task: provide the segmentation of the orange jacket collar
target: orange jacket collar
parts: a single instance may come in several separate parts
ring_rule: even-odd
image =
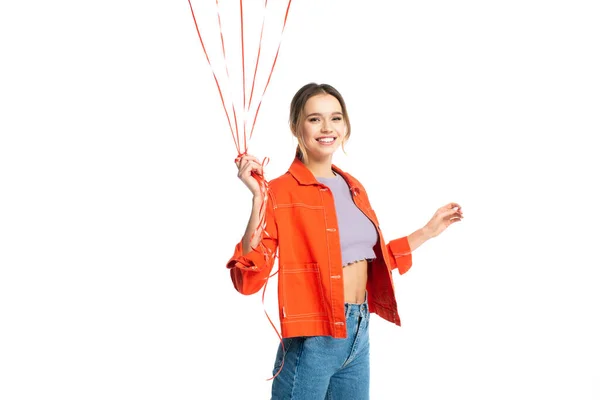
[[[295,157],[291,165],[288,170],[293,177],[302,185],[307,185],[320,184],[310,170],[306,166],[299,158]],[[343,176],[348,182],[351,186],[351,190],[355,186],[354,181],[351,177],[334,164],[332,164],[332,169],[337,173]]]

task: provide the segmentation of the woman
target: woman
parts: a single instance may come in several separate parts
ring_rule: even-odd
[[[279,264],[278,290],[279,314],[284,347],[277,350],[272,388],[272,399],[346,399],[369,399],[369,314],[374,313],[395,324],[400,325],[391,272],[397,268],[401,275],[412,266],[412,252],[427,240],[440,234],[450,225],[462,219],[461,207],[453,202],[440,208],[425,226],[409,235],[386,243],[365,190],[358,180],[332,163],[334,152],[349,139],[351,130],[345,102],[339,92],[330,85],[310,83],[302,87],[291,100],[289,127],[298,141],[296,156],[287,172],[269,182],[264,224],[260,224],[261,208],[264,200],[260,185],[253,175],[263,173],[260,162],[252,155],[243,155],[236,162],[239,177],[253,194],[252,213],[245,232],[227,265],[235,288],[244,295],[256,293],[266,282],[274,264],[274,255],[278,250]]]

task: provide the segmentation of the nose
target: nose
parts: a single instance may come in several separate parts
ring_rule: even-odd
[[[331,132],[332,130],[329,121],[325,120],[322,125],[321,130],[323,132]]]

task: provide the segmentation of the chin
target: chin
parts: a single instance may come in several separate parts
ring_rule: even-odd
[[[309,158],[316,160],[319,160],[333,156],[333,154],[338,150],[336,149],[331,149],[331,151],[314,151],[309,153]]]

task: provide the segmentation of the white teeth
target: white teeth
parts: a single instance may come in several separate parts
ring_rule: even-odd
[[[320,139],[316,139],[321,142],[330,143],[334,141],[334,138],[318,138]]]

